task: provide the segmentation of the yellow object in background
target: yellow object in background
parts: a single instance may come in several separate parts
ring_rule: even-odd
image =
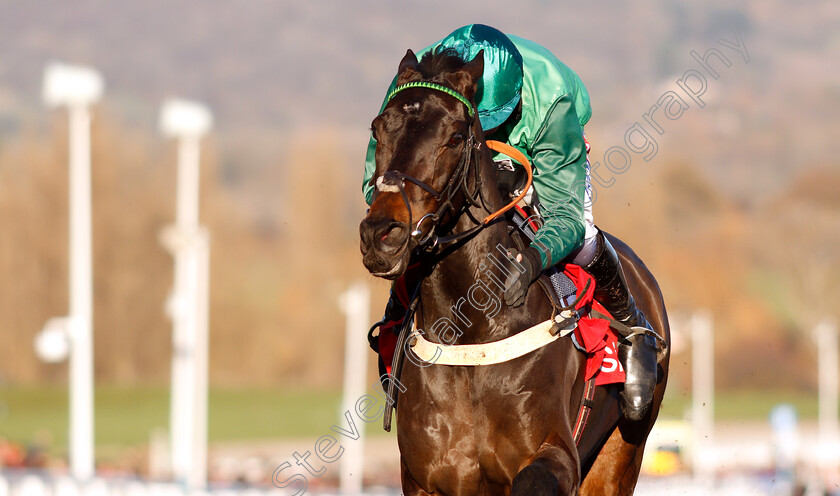
[[[645,458],[643,464],[643,471],[649,475],[660,476],[664,476],[673,475],[680,471],[682,466],[679,454],[677,452],[669,450],[657,450],[648,457],[650,458]]]

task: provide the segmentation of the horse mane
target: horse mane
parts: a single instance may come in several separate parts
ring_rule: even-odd
[[[455,49],[451,48],[438,47],[422,56],[417,69],[425,80],[430,80],[436,76],[443,74],[455,72],[463,67],[467,62],[458,53]]]

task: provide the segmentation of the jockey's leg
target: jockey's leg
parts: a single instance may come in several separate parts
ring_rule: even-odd
[[[643,313],[636,305],[634,299],[627,286],[617,253],[599,230],[596,235],[586,241],[583,249],[575,256],[575,261],[594,277],[596,282],[595,297],[616,320],[631,328],[652,329]],[[635,421],[644,418],[650,407],[656,382],[656,368],[657,364],[656,345],[654,338],[643,331],[619,340],[618,357],[626,373],[625,385],[621,395],[621,404],[623,413],[628,420]]]

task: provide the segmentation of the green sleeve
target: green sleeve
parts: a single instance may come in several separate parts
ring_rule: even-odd
[[[369,206],[373,199],[374,186],[370,182],[375,172],[376,167],[375,158],[375,154],[377,142],[371,133],[366,154],[365,163],[362,186],[362,191],[366,202]],[[387,96],[396,86],[397,76],[394,77],[386,92]],[[387,99],[385,99],[380,107],[379,114],[383,111],[387,103]]]
[[[534,139],[531,152],[534,168],[534,186],[541,204],[544,224],[539,230],[533,244],[540,252],[544,269],[553,266],[582,244],[585,231],[583,206],[585,189],[587,155],[583,133],[574,105],[571,93],[560,97],[551,107]]]
[[[371,135],[367,149],[362,186],[362,190],[365,200],[368,205],[372,204],[372,199],[374,190],[374,186],[370,183],[375,171],[375,162],[376,140],[375,141]]]
[[[367,149],[362,187],[362,190],[367,204],[370,205],[373,198],[374,186],[369,183],[375,172],[375,160],[376,140],[371,136]],[[425,54],[440,45],[442,40],[428,46],[416,53],[418,60],[422,58]],[[398,75],[395,75],[392,80],[385,94],[389,94],[396,86]],[[380,113],[383,111],[388,101],[384,99],[380,109]]]

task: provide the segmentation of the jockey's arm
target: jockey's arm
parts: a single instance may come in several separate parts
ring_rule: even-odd
[[[585,230],[583,204],[585,196],[586,174],[586,146],[583,133],[571,94],[565,94],[555,101],[537,133],[530,150],[534,168],[534,185],[540,200],[544,224],[539,230],[532,246],[538,248],[544,269],[554,265],[583,243]]]
[[[366,202],[369,206],[372,202],[373,198],[374,187],[371,180],[375,172],[375,162],[376,140],[371,136],[367,150],[365,164],[362,187],[362,191]]]
[[[377,141],[373,137],[373,133],[371,132],[365,160],[365,165],[363,177],[362,190],[365,200],[369,207],[373,201],[373,195],[375,188],[371,181],[375,173],[376,166],[375,159],[375,154],[377,145]],[[386,92],[387,96],[396,86],[397,76],[394,77]],[[388,101],[386,96],[382,103],[379,112],[382,113]]]

